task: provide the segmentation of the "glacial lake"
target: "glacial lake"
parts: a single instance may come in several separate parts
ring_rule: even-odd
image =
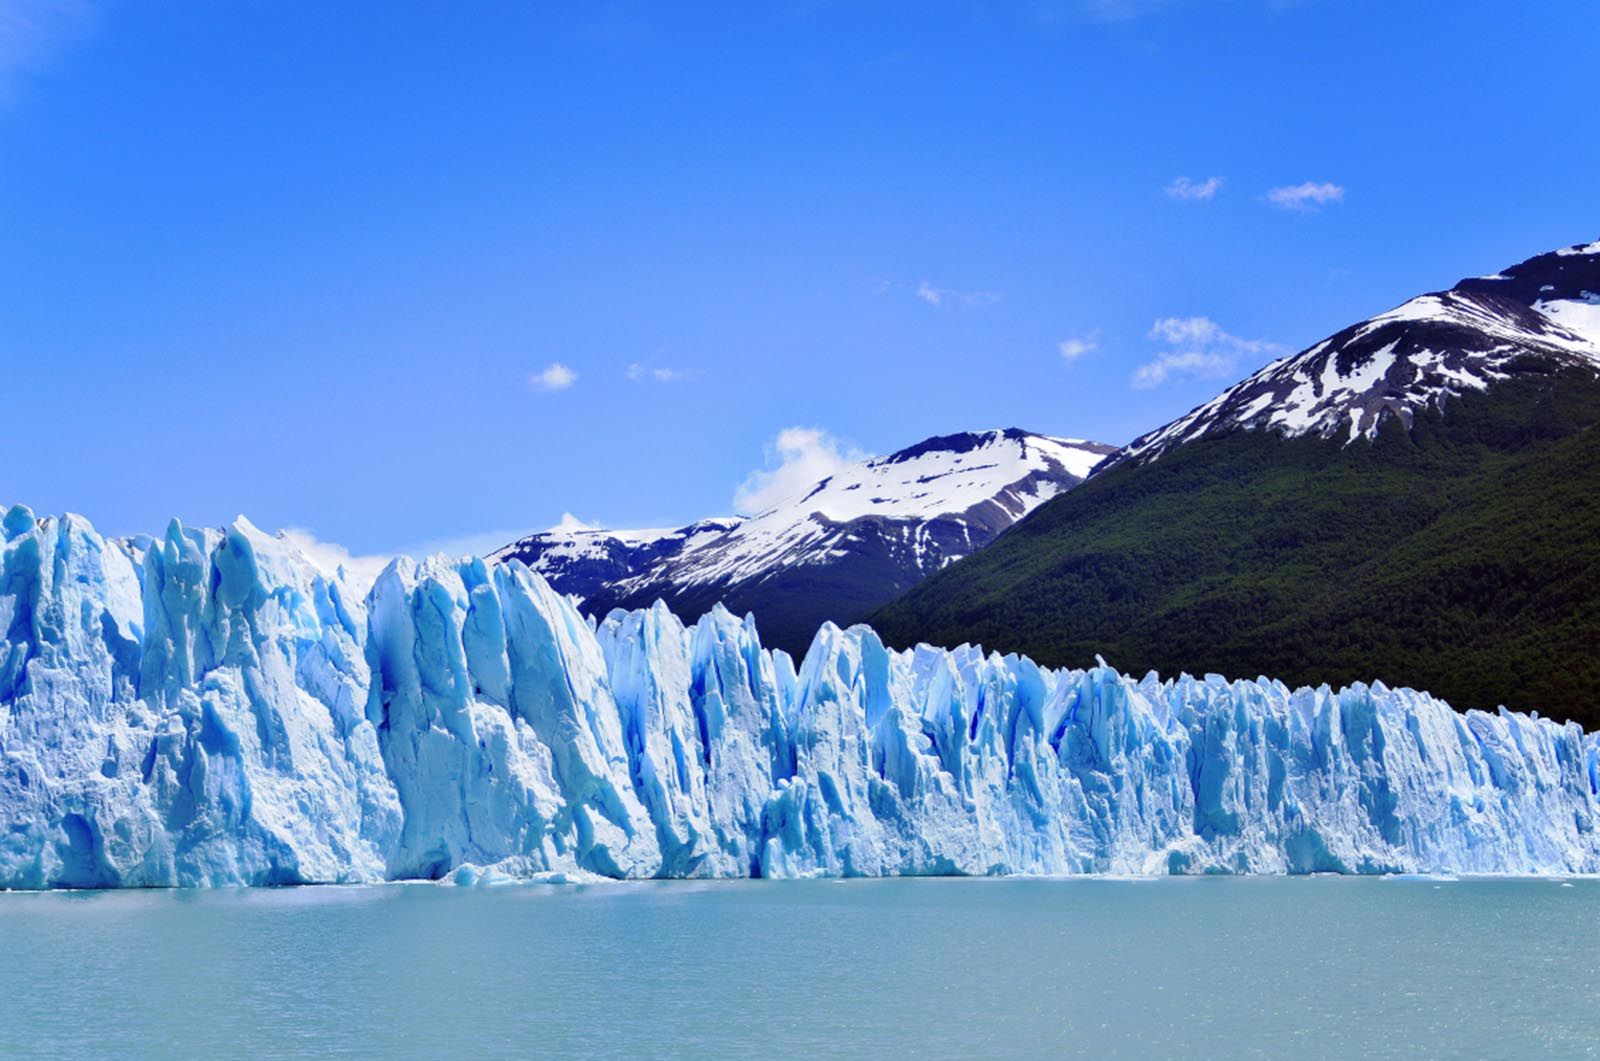
[[[1600,880],[1265,879],[942,880],[672,883],[459,889],[429,885],[186,892],[0,894],[0,1056],[794,1056],[949,1057],[983,1055],[1579,1055],[1600,1050]]]

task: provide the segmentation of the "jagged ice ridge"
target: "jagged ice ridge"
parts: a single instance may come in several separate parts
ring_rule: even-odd
[[[889,652],[869,628],[823,626],[801,665],[761,646],[753,623],[718,609],[687,628],[662,606],[590,621],[521,563],[397,559],[367,592],[242,520],[221,531],[171,526],[162,538],[105,539],[79,516],[39,519],[20,506],[4,514],[0,577],[0,886],[11,888],[274,884],[428,878],[457,880],[926,874],[1413,872],[1600,872],[1600,735],[1519,713],[1458,713],[1425,693],[1368,686],[1292,690],[1269,680],[1127,678],[1108,667],[1055,671],[969,647]]]

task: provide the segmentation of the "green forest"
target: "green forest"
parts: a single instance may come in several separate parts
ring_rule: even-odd
[[[1587,371],[1554,372],[1532,363],[1488,392],[1469,392],[1407,425],[1392,417],[1376,439],[1351,442],[1244,430],[1206,436],[1147,463],[1115,467],[1037,510],[989,547],[953,565],[868,617],[890,644],[980,642],[992,650],[1021,652],[1049,665],[1087,665],[1097,652],[1123,671],[1275,677],[1294,685],[1378,680],[1427,690],[1461,708],[1505,706],[1600,727],[1600,436],[1600,383]]]

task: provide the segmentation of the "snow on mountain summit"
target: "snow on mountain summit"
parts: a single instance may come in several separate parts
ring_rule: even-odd
[[[956,515],[991,502],[1013,509],[1031,507],[1022,496],[1030,490],[1045,497],[1055,494],[1061,473],[1082,479],[1112,448],[1082,440],[1035,435],[1014,429],[934,437],[885,457],[860,462],[819,483],[806,492],[754,517],[751,522],[776,518],[786,521],[813,513],[836,523],[873,515],[897,519],[925,519],[943,515]]]
[[[782,644],[790,624],[796,637],[808,639],[823,619],[850,620],[954,560],[982,546],[1044,502],[1083,480],[1115,447],[1006,429],[938,436],[885,456],[861,461],[750,517],[707,520],[677,530],[613,531],[570,526],[518,540],[496,553],[494,559],[519,559],[545,576],[558,590],[585,598],[593,610],[660,599],[693,616],[722,599],[765,620],[764,630]]]
[[[1483,390],[1524,370],[1530,357],[1543,364],[1600,369],[1600,241],[1540,255],[1494,275],[1464,279],[1449,290],[1415,297],[1392,310],[1349,327],[1293,356],[1279,359],[1177,420],[1134,441],[1115,458],[1116,462],[1154,459],[1167,450],[1217,429],[1271,430],[1287,436],[1313,434],[1350,440],[1374,437],[1384,421],[1396,416],[1409,426],[1416,413],[1469,390]]]
[[[875,519],[897,523],[925,574],[970,550],[1087,475],[1115,448],[1098,443],[1036,435],[1014,429],[934,437],[890,455],[862,461],[820,482],[807,491],[737,524],[726,536],[704,542],[671,562],[670,577],[678,583],[699,584],[760,577],[775,566],[824,562],[839,551],[839,529],[858,520]],[[929,521],[942,520],[965,524],[967,550],[937,545],[925,530]]]

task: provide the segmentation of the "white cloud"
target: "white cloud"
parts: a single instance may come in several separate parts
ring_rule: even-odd
[[[417,560],[440,554],[453,559],[470,556],[483,557],[536,531],[526,528],[490,530],[428,540],[403,546],[390,553],[355,555],[342,545],[321,540],[309,529],[288,526],[275,535],[297,548],[327,577],[332,578],[342,565],[348,582],[360,594],[364,596],[383,569],[397,556],[407,556]],[[583,521],[569,513],[564,513],[561,522],[549,530],[600,529],[600,525]]]
[[[732,503],[734,510],[741,514],[757,514],[807,491],[818,482],[835,474],[852,463],[865,459],[867,455],[844,443],[819,428],[790,427],[782,430],[767,448],[767,467],[753,472],[736,488]]]
[[[97,19],[96,6],[87,0],[0,0],[0,92],[9,90],[12,79],[41,71],[53,61],[62,49],[91,30]]]
[[[1173,373],[1208,378],[1227,376],[1236,364],[1237,358],[1225,354],[1193,350],[1174,352],[1163,352],[1155,359],[1140,366],[1135,370],[1131,382],[1136,389],[1149,389],[1164,383]]]
[[[1151,14],[1170,6],[1172,0],[1035,0],[1033,7],[1034,18],[1045,26],[1055,27],[1084,19],[1108,23],[1127,21]]]
[[[1069,338],[1058,343],[1058,349],[1063,361],[1070,364],[1085,355],[1098,349],[1099,332],[1092,332],[1087,335]]]
[[[1198,8],[1213,0],[1031,0],[1033,19],[1042,26],[1054,29],[1085,20],[1107,24],[1127,22],[1175,11]],[[1229,6],[1245,10],[1276,12],[1296,6],[1306,0],[1235,0]]]
[[[320,540],[308,529],[289,526],[279,531],[277,537],[299,549],[326,577],[332,578],[342,566],[351,585],[362,596],[392,559],[392,555],[379,554],[359,556],[351,554],[344,546]]]
[[[1266,194],[1266,202],[1281,209],[1313,211],[1326,204],[1342,201],[1346,192],[1343,187],[1332,183],[1309,181],[1296,185],[1272,188]]]
[[[528,528],[516,528],[473,532],[414,543],[400,548],[396,553],[418,559],[440,554],[454,559],[469,556],[483,557],[536,531]]]
[[[643,362],[634,362],[628,366],[626,374],[629,381],[642,382],[652,381],[660,383],[672,383],[688,378],[691,373],[684,370],[651,365]]]
[[[560,533],[580,531],[597,531],[603,529],[601,523],[584,521],[570,512],[564,512],[559,522],[548,529],[548,533]]]
[[[1213,321],[1204,317],[1167,317],[1154,322],[1148,337],[1166,346],[1153,359],[1135,369],[1130,382],[1135,389],[1147,389],[1161,385],[1174,376],[1202,378],[1219,378],[1233,375],[1241,358],[1247,355],[1278,355],[1283,348],[1268,341],[1243,339],[1228,333]]]
[[[1003,293],[989,290],[963,290],[937,287],[924,279],[915,289],[915,296],[931,306],[938,307],[953,305],[969,308],[977,308],[994,304],[1003,298]]]
[[[529,384],[535,389],[552,392],[570,388],[577,380],[577,374],[561,362],[555,362],[529,378]]]
[[[1171,344],[1190,344],[1203,345],[1213,342],[1220,336],[1226,335],[1214,321],[1204,317],[1174,318],[1161,318],[1154,322],[1149,337]]]
[[[1180,176],[1165,188],[1165,192],[1168,197],[1182,201],[1208,201],[1214,198],[1225,180],[1219,176],[1212,176],[1203,181],[1193,181],[1186,176]]]

